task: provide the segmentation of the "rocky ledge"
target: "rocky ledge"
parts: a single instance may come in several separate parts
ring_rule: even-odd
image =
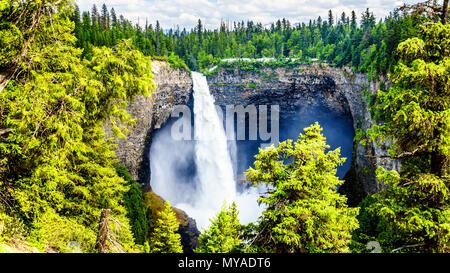
[[[311,65],[302,65],[292,68],[279,67],[275,68],[266,67],[257,72],[249,71],[219,69],[217,73],[208,77],[210,89],[218,105],[241,105],[245,106],[250,104],[261,105],[275,104],[280,105],[280,116],[293,114],[298,106],[321,104],[341,115],[348,115],[352,118],[355,131],[359,129],[365,130],[371,127],[374,122],[371,117],[368,104],[364,98],[364,92],[374,94],[379,88],[379,83],[370,81],[364,74],[353,73],[350,68],[335,68],[325,65],[313,64]],[[380,161],[379,157],[387,154],[384,150],[372,143],[365,145],[354,142],[352,166],[345,178],[346,182],[340,189],[349,197],[349,202],[356,205],[365,194],[378,192],[386,186],[376,180],[374,172],[379,165],[389,169],[399,169],[398,162],[387,160]]]

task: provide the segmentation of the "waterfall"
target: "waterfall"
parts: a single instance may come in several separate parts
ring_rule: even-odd
[[[186,142],[172,140],[170,133],[170,128],[164,127],[154,136],[150,152],[151,174],[151,182],[153,190],[165,199],[170,201],[172,205],[184,211],[195,220],[199,229],[208,227],[211,219],[218,213],[224,203],[230,206],[231,202],[237,202],[241,224],[245,224],[255,220],[261,214],[261,209],[257,203],[257,192],[254,188],[243,192],[237,192],[233,166],[228,147],[228,141],[224,129],[222,120],[219,116],[205,76],[197,72],[192,72],[193,83],[194,141]],[[186,179],[186,173],[192,175],[191,166],[195,169],[194,176]]]
[[[217,113],[214,103],[214,98],[210,93],[206,78],[205,76],[197,72],[192,72],[193,83],[194,117],[194,136],[195,142],[194,151],[194,155],[197,172],[196,183],[197,181],[197,189],[195,193],[195,199],[192,204],[183,203],[177,204],[177,207],[186,211],[188,215],[196,220],[198,226],[204,228],[209,225],[209,219],[213,217],[221,208],[224,202],[230,203],[236,200],[236,184],[231,159],[227,147],[227,139],[222,122]]]

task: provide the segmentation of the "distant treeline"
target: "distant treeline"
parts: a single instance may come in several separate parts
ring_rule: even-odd
[[[94,5],[91,11],[80,12],[77,6],[71,19],[75,22],[75,34],[78,39],[77,46],[83,48],[85,57],[91,58],[93,46],[112,46],[122,39],[132,39],[135,46],[148,56],[163,56],[178,55],[192,70],[201,70],[223,58],[298,57],[306,59],[316,58],[336,66],[352,66],[357,72],[368,72],[371,77],[389,72],[395,64],[395,50],[400,42],[417,35],[418,27],[425,17],[409,14],[397,9],[384,19],[378,21],[369,9],[359,16],[353,11],[349,16],[345,13],[337,16],[330,10],[326,19],[320,17],[307,23],[293,24],[287,19],[278,20],[267,27],[253,21],[241,22],[222,22],[218,29],[210,30],[205,28],[200,19],[195,29],[175,29],[163,30],[158,20],[154,25],[146,21],[145,26],[135,25],[121,15],[117,16],[115,10],[103,4],[100,10]]]

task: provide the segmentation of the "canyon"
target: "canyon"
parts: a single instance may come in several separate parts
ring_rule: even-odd
[[[288,120],[299,113],[299,109],[325,109],[325,115],[331,113],[335,116],[342,117],[349,121],[354,133],[345,136],[353,143],[347,169],[345,175],[341,175],[345,182],[338,190],[349,198],[349,205],[356,206],[365,195],[377,192],[386,187],[375,178],[375,170],[380,166],[390,169],[399,169],[399,163],[385,158],[386,150],[370,141],[363,145],[352,139],[355,131],[364,131],[371,127],[375,122],[371,117],[367,96],[376,93],[383,81],[370,81],[366,75],[352,72],[350,68],[340,68],[330,67],[325,64],[314,63],[309,65],[301,65],[294,67],[265,67],[257,71],[243,71],[238,68],[232,69],[219,68],[216,72],[207,77],[208,84],[216,105],[223,107],[227,105],[280,105],[280,121]],[[172,67],[167,63],[160,61],[152,61],[152,68],[156,88],[151,97],[139,96],[129,103],[127,110],[137,121],[125,139],[114,140],[116,144],[116,154],[121,164],[126,166],[135,180],[140,183],[144,191],[151,190],[151,173],[149,152],[152,144],[153,135],[168,123],[173,109],[178,105],[192,105],[193,82],[190,72],[183,69]],[[198,235],[194,220],[185,215],[188,220],[186,225],[179,228],[187,250],[197,243],[191,238]],[[107,123],[105,126],[108,136],[112,136]],[[239,173],[238,178],[243,176]]]

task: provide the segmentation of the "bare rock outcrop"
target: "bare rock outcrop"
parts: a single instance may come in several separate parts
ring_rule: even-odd
[[[355,131],[360,130],[365,131],[373,125],[374,121],[371,116],[366,98],[368,94],[374,94],[380,87],[380,82],[371,82],[366,75],[352,72],[350,68],[336,68],[325,65],[313,64],[311,65],[301,65],[291,68],[280,67],[274,68],[266,67],[258,71],[226,70],[222,68],[215,74],[207,78],[211,91],[215,98],[216,103],[223,106],[228,104],[245,106],[250,104],[261,105],[275,104],[280,105],[280,116],[293,114],[298,106],[321,104],[341,115],[348,115],[352,118]],[[355,142],[353,147],[352,166],[346,178],[346,183],[342,188],[354,205],[366,194],[372,194],[386,187],[375,178],[375,170],[380,166],[390,169],[399,169],[399,163],[385,158],[386,151],[372,142],[365,145]]]

